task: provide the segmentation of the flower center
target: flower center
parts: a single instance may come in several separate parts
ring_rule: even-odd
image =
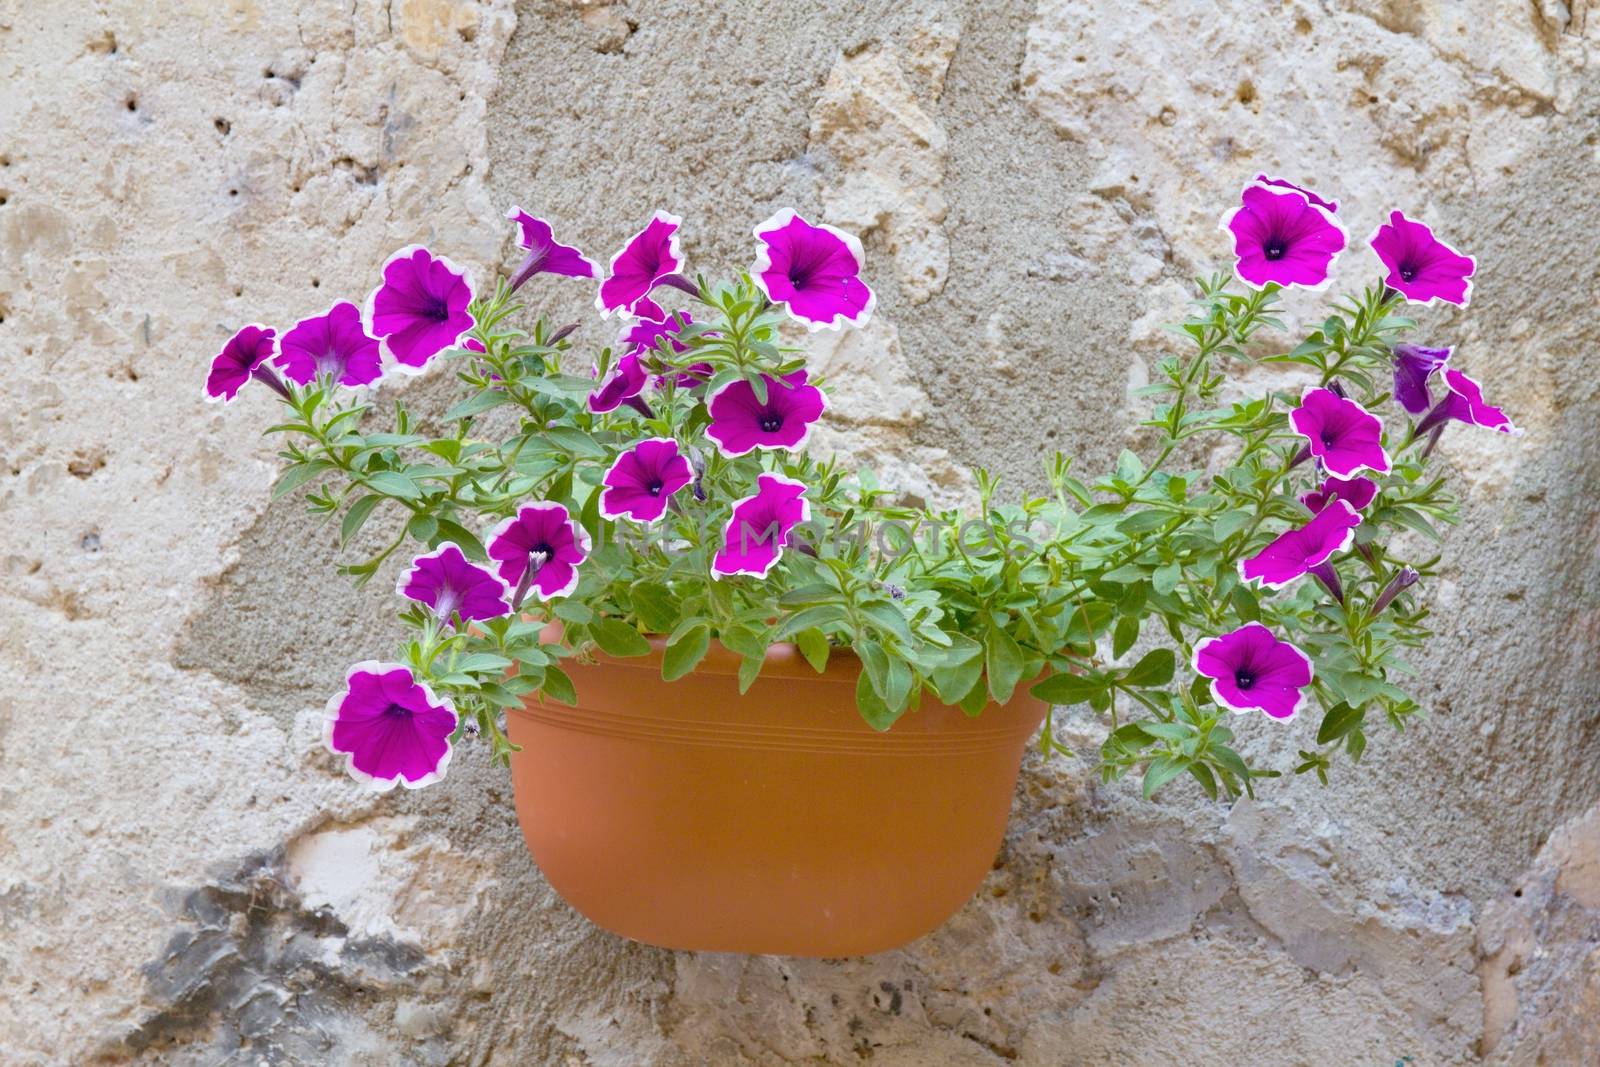
[[[1402,280],[1409,283],[1414,279],[1417,272],[1417,268],[1409,264],[1402,264],[1399,268],[1398,274]]]
[[[646,486],[647,490],[652,497],[659,497],[662,492],[664,487],[662,481],[658,479],[649,481]]]
[[[1333,435],[1328,430],[1324,430],[1319,433],[1320,440],[1325,448],[1330,448],[1334,446],[1335,442]]]
[[[1250,670],[1246,668],[1241,668],[1235,671],[1235,681],[1238,688],[1242,690],[1248,690],[1253,687],[1256,680],[1256,675]]]
[[[782,417],[775,412],[763,412],[759,418],[758,423],[762,431],[768,433],[777,432],[783,425]]]
[[[553,549],[549,544],[543,542],[529,549],[531,568],[536,572],[542,568],[547,561],[553,556]]]
[[[1270,237],[1263,246],[1263,256],[1270,261],[1280,260],[1286,252],[1286,243],[1281,237]]]
[[[449,319],[450,314],[447,302],[443,298],[429,296],[426,300],[423,309],[423,316],[432,319],[437,322],[443,323]]]
[[[381,714],[383,718],[403,720],[408,719],[414,714],[410,709],[393,702],[390,702]]]

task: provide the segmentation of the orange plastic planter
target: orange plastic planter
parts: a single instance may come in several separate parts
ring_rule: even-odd
[[[1007,821],[1023,748],[1044,717],[1045,704],[1022,693],[1005,706],[991,705],[978,719],[928,700],[883,734],[862,722],[853,703],[859,661],[836,650],[824,675],[815,674],[792,646],[775,646],[748,694],[737,692],[737,656],[715,644],[695,673],[669,684],[660,677],[660,641],[653,656],[566,666],[576,685],[579,706],[531,702],[509,715],[510,737],[523,748],[510,760],[518,815],[532,855],[558,893],[593,922],[622,936],[668,948],[805,956],[852,956],[896,948],[934,929],[971,896],[994,861]]]

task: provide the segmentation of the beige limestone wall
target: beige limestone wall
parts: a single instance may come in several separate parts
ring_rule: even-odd
[[[0,890],[0,1063],[879,1065],[1362,1063],[1578,1064],[1600,1060],[1600,462],[1599,426],[1600,12],[1588,0],[1423,2],[835,2],[307,2],[0,4]],[[468,749],[440,787],[406,796],[359,793],[318,749],[318,715],[348,661],[384,652],[395,630],[382,580],[355,596],[333,577],[333,537],[292,499],[270,504],[273,404],[258,390],[224,413],[199,401],[203,362],[239,323],[283,323],[365,290],[389,250],[423,240],[486,272],[509,262],[508,203],[540,209],[592,254],[610,250],[657,205],[683,213],[692,263],[712,271],[744,264],[750,223],[787,204],[862,233],[883,310],[868,332],[820,341],[816,358],[851,377],[826,440],[929,498],[961,500],[974,463],[1029,485],[1043,451],[1062,447],[1092,467],[1138,439],[1123,433],[1189,278],[1222,255],[1213,221],[1242,180],[1266,168],[1336,189],[1358,236],[1392,203],[1439,226],[1483,264],[1470,312],[1423,314],[1529,429],[1517,442],[1449,434],[1440,449],[1467,502],[1431,595],[1441,634],[1422,664],[1430,715],[1405,738],[1381,735],[1330,787],[1284,780],[1231,807],[1099,786],[1078,761],[1028,759],[1006,848],[977,899],[924,942],[868,960],[804,961],[672,953],[624,943],[588,925],[552,895],[520,845],[502,772]],[[1314,723],[1249,736],[1254,755],[1286,767]],[[553,286],[552,310],[580,316],[585,294]],[[1093,747],[1097,726],[1074,719],[1079,747]]]

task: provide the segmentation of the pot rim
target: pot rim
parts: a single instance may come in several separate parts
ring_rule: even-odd
[[[823,672],[816,672],[793,642],[777,642],[768,647],[761,671],[762,677],[801,678],[854,685],[861,669],[860,660],[852,650],[843,646],[830,646],[828,662]],[[592,653],[595,661],[615,666],[649,670],[659,674],[668,639],[666,635],[646,635],[652,649],[649,655],[634,657],[614,657],[597,648]],[[694,669],[694,673],[738,675],[744,656],[728,648],[715,638],[711,638],[705,655]]]

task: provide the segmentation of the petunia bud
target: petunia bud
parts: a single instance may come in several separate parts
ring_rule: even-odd
[[[701,294],[697,286],[680,273],[675,272],[658,278],[658,284],[670,286],[698,299]]]
[[[1399,570],[1381,592],[1371,608],[1370,615],[1375,617],[1383,612],[1399,593],[1417,582],[1420,577],[1419,573],[1408,565]]]
[[[271,388],[284,400],[290,400],[291,396],[286,386],[276,373],[267,364],[260,364],[250,372],[250,376]]]
[[[1341,582],[1337,573],[1331,563],[1325,562],[1307,568],[1307,572],[1315,577],[1324,585],[1335,600],[1342,605],[1345,601]]]

